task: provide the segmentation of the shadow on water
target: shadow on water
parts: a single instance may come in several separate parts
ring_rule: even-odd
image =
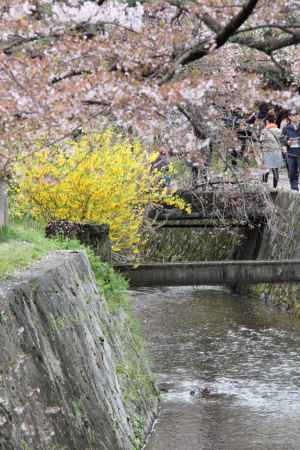
[[[221,289],[195,288],[171,288],[167,289],[141,290],[130,292],[136,315],[140,320],[154,363],[154,369],[162,393],[161,412],[156,428],[147,445],[147,450],[300,450],[300,436],[298,432],[300,418],[300,328],[297,322],[255,301],[232,295]]]

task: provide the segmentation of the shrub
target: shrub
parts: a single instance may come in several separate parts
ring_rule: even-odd
[[[70,141],[66,145],[34,152],[30,160],[19,164],[16,168],[16,174],[18,182],[17,197],[17,210],[19,214],[30,213],[33,217],[44,221],[55,220],[69,220],[77,222],[104,223],[110,225],[110,236],[115,252],[139,253],[142,244],[141,231],[144,218],[144,212],[147,205],[162,202],[182,208],[186,208],[185,203],[169,192],[163,185],[163,176],[159,171],[151,172],[151,162],[156,154],[148,155],[137,140],[132,142],[123,138],[117,138],[110,128],[102,133],[95,133],[84,135],[77,141]]]

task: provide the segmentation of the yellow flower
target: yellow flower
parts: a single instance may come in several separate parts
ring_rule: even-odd
[[[183,200],[172,195],[164,187],[162,174],[158,171],[151,173],[151,163],[157,155],[153,153],[149,156],[138,141],[131,142],[127,139],[120,138],[114,134],[112,128],[100,133],[92,133],[83,137],[75,142],[69,141],[62,147],[57,146],[48,150],[38,151],[39,145],[30,160],[18,164],[15,170],[19,183],[17,195],[17,210],[19,214],[28,212],[36,218],[45,220],[54,219],[68,219],[74,221],[79,221],[109,224],[111,237],[114,252],[125,252],[129,254],[138,254],[143,244],[141,234],[145,209],[150,203],[165,203],[190,211],[186,204]]]

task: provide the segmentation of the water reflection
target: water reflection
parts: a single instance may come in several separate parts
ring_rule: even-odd
[[[148,443],[147,450],[300,450],[300,437],[298,433],[300,394],[300,331],[296,322],[256,302],[233,296],[221,290],[173,288],[171,289],[143,290],[132,292],[132,301],[137,315],[141,322],[154,362],[159,384],[162,390],[162,403],[161,414],[154,433]],[[209,391],[210,395],[202,395],[204,387]]]

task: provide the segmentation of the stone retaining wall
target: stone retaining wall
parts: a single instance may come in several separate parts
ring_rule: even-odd
[[[0,178],[0,228],[3,226],[7,225],[8,219],[8,206],[7,189],[6,183],[4,183]]]
[[[274,202],[277,208],[277,212],[272,221],[272,226],[264,230],[256,258],[260,260],[270,260],[287,259],[291,260],[300,258],[300,197],[299,193],[290,191],[279,191],[276,195]],[[264,284],[254,287],[253,291],[261,297],[264,301],[297,315],[300,317],[300,283],[279,283],[274,285]]]
[[[57,252],[36,263],[25,271],[11,277],[0,285],[0,449],[7,450],[25,449],[36,450],[129,450],[140,447],[145,430],[151,425],[157,406],[156,392],[141,349],[136,343],[123,314],[115,316],[110,313],[105,301],[99,292],[87,258],[82,252]]]

